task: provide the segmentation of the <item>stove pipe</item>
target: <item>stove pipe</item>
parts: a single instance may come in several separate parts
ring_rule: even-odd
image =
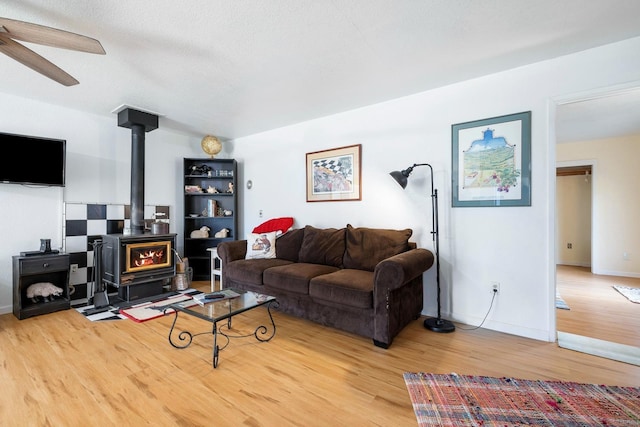
[[[131,199],[131,230],[132,234],[144,234],[144,197],[145,157],[145,133],[157,129],[158,125],[158,116],[156,115],[129,108],[126,108],[118,113],[118,126],[131,129],[132,136],[131,141],[131,191],[130,195]]]

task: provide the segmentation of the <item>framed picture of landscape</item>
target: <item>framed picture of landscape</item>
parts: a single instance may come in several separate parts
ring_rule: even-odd
[[[361,144],[343,147],[306,154],[307,202],[361,200]]]
[[[452,207],[490,207],[513,206],[531,206],[531,111],[452,125]]]

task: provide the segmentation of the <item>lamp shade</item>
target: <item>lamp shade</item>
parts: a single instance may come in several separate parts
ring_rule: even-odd
[[[394,171],[389,174],[394,178],[394,179],[403,189],[406,188],[408,180],[408,174],[405,175],[404,171]]]

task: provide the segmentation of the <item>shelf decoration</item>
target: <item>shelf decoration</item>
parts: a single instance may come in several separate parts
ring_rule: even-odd
[[[194,230],[190,233],[190,237],[193,238],[208,238],[209,234],[210,228],[206,226],[202,226],[200,229]]]
[[[185,185],[185,192],[188,193],[202,193],[202,189],[200,186],[196,185]]]
[[[201,146],[204,152],[209,155],[212,160],[216,156],[222,149],[222,144],[220,140],[216,137],[211,135],[208,135],[203,138],[201,142]]]

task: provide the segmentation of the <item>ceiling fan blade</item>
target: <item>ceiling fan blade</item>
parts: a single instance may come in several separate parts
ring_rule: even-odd
[[[16,42],[0,33],[0,51],[10,57],[45,76],[66,86],[71,86],[79,83],[76,79],[46,59],[17,42]]]
[[[49,46],[90,53],[99,54],[105,54],[105,51],[101,44],[98,40],[85,36],[46,26],[0,17],[0,32],[13,39]]]

